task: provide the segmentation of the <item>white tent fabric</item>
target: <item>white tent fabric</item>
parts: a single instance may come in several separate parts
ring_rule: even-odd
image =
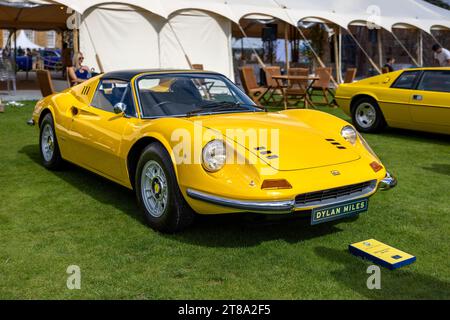
[[[354,21],[365,21],[375,19],[383,27],[388,30],[398,24],[407,24],[428,32],[434,26],[442,26],[450,28],[450,11],[432,5],[422,0],[317,0],[313,1],[307,0],[151,0],[125,0],[121,2],[138,6],[166,18],[176,11],[186,9],[207,10],[223,16],[237,23],[242,17],[252,14],[266,14],[288,22],[297,22],[307,17],[316,17],[328,20],[345,27]],[[62,3],[82,13],[92,6],[112,1],[98,0],[57,0],[57,2]]]
[[[160,30],[165,22],[162,18],[145,10],[138,10],[132,7],[121,5],[107,5],[91,9],[84,14],[80,28],[80,51],[84,53],[86,65],[93,67],[98,71],[100,70],[96,56],[97,53],[105,72],[118,69],[155,68],[160,68],[159,35]]]
[[[176,68],[189,69],[190,67],[183,51],[185,51],[192,64],[202,64],[206,70],[211,70],[219,72],[233,78],[233,67],[231,41],[231,22],[220,16],[195,10],[188,10],[179,12],[169,18],[169,22],[165,24],[160,33],[160,59],[162,68]],[[205,53],[205,48],[209,49]]]
[[[37,49],[37,50],[42,49],[44,49],[33,42],[28,38],[24,32],[25,31],[20,31],[20,32],[17,37],[17,40],[15,41],[17,48],[22,47],[20,48],[27,49]],[[11,44],[14,46],[14,43]]]
[[[185,56],[185,52],[192,64],[203,64],[205,69],[219,72],[233,78],[232,50],[231,45],[231,22],[227,19],[211,13],[193,10],[182,11],[172,15],[168,20],[142,9],[125,5],[109,4],[90,9],[84,13],[80,29],[80,49],[84,54],[86,64],[100,70],[96,57],[96,53],[100,58],[104,71],[120,69],[151,68],[173,68],[189,69],[190,66]],[[210,48],[215,52],[205,51],[205,48]]]
[[[98,54],[105,71],[120,69],[143,67],[153,68],[157,67],[188,68],[185,52],[192,63],[203,64],[206,69],[223,73],[233,78],[231,46],[231,24],[240,22],[242,18],[254,15],[265,15],[274,17],[296,26],[299,21],[311,18],[334,22],[347,30],[350,24],[372,22],[389,31],[398,26],[417,28],[429,33],[436,28],[450,28],[450,11],[439,8],[422,0],[243,0],[116,0],[31,0],[31,2],[53,4],[63,4],[79,12],[82,16],[82,24],[80,28],[80,47],[87,59],[86,63],[98,69],[96,54]],[[19,2],[22,0],[2,0],[1,1]]]

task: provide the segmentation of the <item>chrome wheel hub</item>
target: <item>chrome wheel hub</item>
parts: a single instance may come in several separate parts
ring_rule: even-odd
[[[41,144],[42,154],[46,162],[51,161],[52,158],[54,153],[55,143],[54,133],[52,128],[49,124],[45,124],[42,135],[41,140]]]
[[[356,120],[358,124],[359,125],[363,128],[368,128],[372,127],[376,120],[377,113],[376,112],[375,108],[372,104],[368,103],[362,103],[357,107],[355,115],[356,115]]]
[[[162,217],[167,206],[168,200],[168,194],[167,179],[165,174],[161,166],[157,162],[152,160],[146,163],[142,171],[141,180],[141,188],[142,198],[145,206],[150,215],[156,218]]]

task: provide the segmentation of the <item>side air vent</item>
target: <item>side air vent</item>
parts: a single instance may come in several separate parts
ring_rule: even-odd
[[[84,86],[84,88],[82,90],[81,94],[84,95],[88,95],[90,91],[90,87],[88,86]]]

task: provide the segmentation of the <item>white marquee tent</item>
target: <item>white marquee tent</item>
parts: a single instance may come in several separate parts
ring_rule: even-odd
[[[17,37],[16,43],[14,44],[18,47],[16,48],[31,49],[38,49],[36,50],[43,49],[43,48],[39,46],[30,40],[26,35],[24,31],[21,31]]]
[[[238,0],[127,0],[120,1],[83,0],[34,0],[33,2],[43,4],[63,4],[81,14],[80,38],[80,50],[84,52],[88,64],[98,68],[99,59],[105,71],[128,68],[188,68],[190,63],[204,64],[205,69],[217,71],[233,77],[233,61],[231,51],[231,32],[233,23],[239,23],[242,18],[265,15],[277,18],[296,27],[298,22],[307,19],[318,19],[332,22],[347,30],[350,25],[371,22],[389,31],[395,28],[416,28],[430,34],[433,29],[450,29],[450,11],[432,5],[422,0]],[[20,0],[0,0],[0,5],[5,2],[24,2]],[[0,12],[0,24],[3,19]]]

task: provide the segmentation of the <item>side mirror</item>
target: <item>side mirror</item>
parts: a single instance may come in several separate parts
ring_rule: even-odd
[[[126,104],[120,102],[116,104],[115,104],[113,109],[115,114],[121,114],[125,113],[127,107]]]

